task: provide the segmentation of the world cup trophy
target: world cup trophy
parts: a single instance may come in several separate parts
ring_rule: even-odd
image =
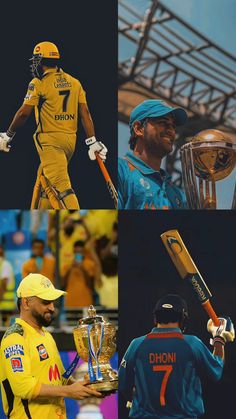
[[[212,129],[201,131],[192,138],[191,141],[181,147],[180,151],[184,185],[189,208],[194,209],[217,209],[217,203],[216,182],[220,180],[224,179],[230,175],[236,166],[236,143],[226,134],[218,130]],[[232,203],[232,209],[236,209],[236,189],[235,187]]]
[[[88,317],[80,319],[76,328],[74,328],[73,333],[75,343],[78,354],[84,361],[88,363],[88,373],[85,374],[84,379],[90,381],[89,387],[104,394],[108,394],[114,392],[118,389],[118,373],[112,369],[109,361],[115,352],[116,350],[116,327],[104,319],[103,316],[98,316],[94,307],[91,305],[88,310]]]

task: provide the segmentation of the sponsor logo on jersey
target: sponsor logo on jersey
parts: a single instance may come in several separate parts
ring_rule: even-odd
[[[19,357],[15,357],[10,360],[11,362],[11,364],[13,372],[22,372],[24,371],[21,358]]]
[[[44,345],[42,344],[41,344],[36,347],[38,351],[40,359],[40,361],[41,361],[45,360],[49,358],[49,356]]]
[[[72,87],[72,83],[70,82],[69,82],[65,81],[67,82],[58,83],[54,83],[54,87],[56,88],[59,88]]]
[[[140,180],[139,181],[142,187],[148,190],[150,189],[150,185],[148,181],[147,182],[144,178],[140,178]]]
[[[55,120],[74,120],[75,116],[74,114],[64,114],[66,115],[61,114],[59,115],[55,115]]]
[[[121,363],[121,365],[123,368],[127,368],[126,367],[127,364],[125,358],[124,360],[124,357]]]
[[[54,87],[57,88],[59,88],[72,87],[72,83],[68,81],[65,77],[58,75],[60,76],[56,77],[56,82],[54,83]]]
[[[22,345],[17,344],[15,345],[10,346],[5,349],[4,350],[5,358],[10,358],[12,356],[20,355],[24,355],[24,349]]]
[[[53,368],[53,366],[50,366],[49,371],[49,379],[50,381],[60,379],[60,374],[57,364],[55,364]]]

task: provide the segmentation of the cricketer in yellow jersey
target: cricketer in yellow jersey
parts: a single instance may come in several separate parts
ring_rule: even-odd
[[[54,310],[54,300],[67,293],[55,288],[49,279],[40,274],[30,274],[21,281],[17,290],[18,304],[20,315],[12,326],[8,328],[2,339],[0,351],[1,363],[0,376],[3,405],[4,411],[7,417],[13,419],[66,419],[64,397],[75,399],[83,399],[87,397],[101,397],[100,393],[87,387],[85,382],[76,383],[70,378],[66,385],[62,376],[65,371],[55,342],[52,336],[45,328],[51,323]]]
[[[96,140],[93,122],[87,105],[85,92],[79,80],[64,72],[59,66],[60,55],[57,46],[50,42],[44,41],[35,46],[31,60],[31,71],[34,78],[29,84],[23,104],[16,113],[6,133],[0,133],[0,151],[8,152],[10,148],[9,144],[16,132],[26,121],[34,109],[37,127],[34,137],[36,147],[41,163],[39,167],[31,204],[31,209],[62,209],[79,209],[79,204],[76,196],[72,188],[68,172],[68,164],[75,150],[78,121],[80,115],[87,137],[85,141],[89,148],[88,153],[90,160],[96,160],[96,151],[101,159],[105,162],[107,149],[103,143]]]

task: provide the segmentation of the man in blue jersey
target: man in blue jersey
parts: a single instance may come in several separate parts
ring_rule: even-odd
[[[213,338],[212,342],[214,349],[212,354],[199,338],[183,334],[188,314],[186,302],[179,295],[168,294],[158,301],[154,310],[154,320],[156,325],[151,332],[132,341],[122,360],[119,372],[119,390],[127,400],[132,400],[132,405],[129,416],[138,419],[168,419],[172,418],[185,419],[196,419],[204,414],[204,409],[200,376],[203,373],[212,380],[220,380],[223,371],[224,359],[224,344],[234,340],[234,328],[230,318],[221,318],[221,326],[216,327],[210,319],[207,326],[208,331],[212,333]]]
[[[150,99],[143,102],[133,109],[130,116],[130,130],[131,134],[129,142],[131,151],[127,153],[124,158],[119,159],[118,174],[118,183],[119,205],[119,209],[179,209],[186,208],[186,200],[182,191],[172,183],[170,175],[160,168],[162,159],[172,151],[176,133],[176,126],[184,125],[188,117],[184,109],[171,107],[161,100]]]

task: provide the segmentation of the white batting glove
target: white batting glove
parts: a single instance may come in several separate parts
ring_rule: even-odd
[[[105,145],[101,142],[96,140],[95,136],[93,136],[91,137],[86,139],[85,142],[89,147],[88,153],[90,160],[96,160],[96,152],[102,160],[104,163],[106,159],[106,155],[108,151],[108,150]]]
[[[8,152],[10,151],[10,147],[11,147],[8,143],[11,139],[13,137],[11,137],[5,133],[0,133],[0,151]]]
[[[222,317],[218,319],[220,320],[220,326],[215,326],[212,320],[213,319],[209,319],[207,325],[207,330],[212,334],[213,338],[213,344],[219,337],[219,341],[222,343],[231,342],[233,342],[235,338],[235,333],[234,326],[230,318],[228,317]],[[223,342],[221,340],[223,339]]]

